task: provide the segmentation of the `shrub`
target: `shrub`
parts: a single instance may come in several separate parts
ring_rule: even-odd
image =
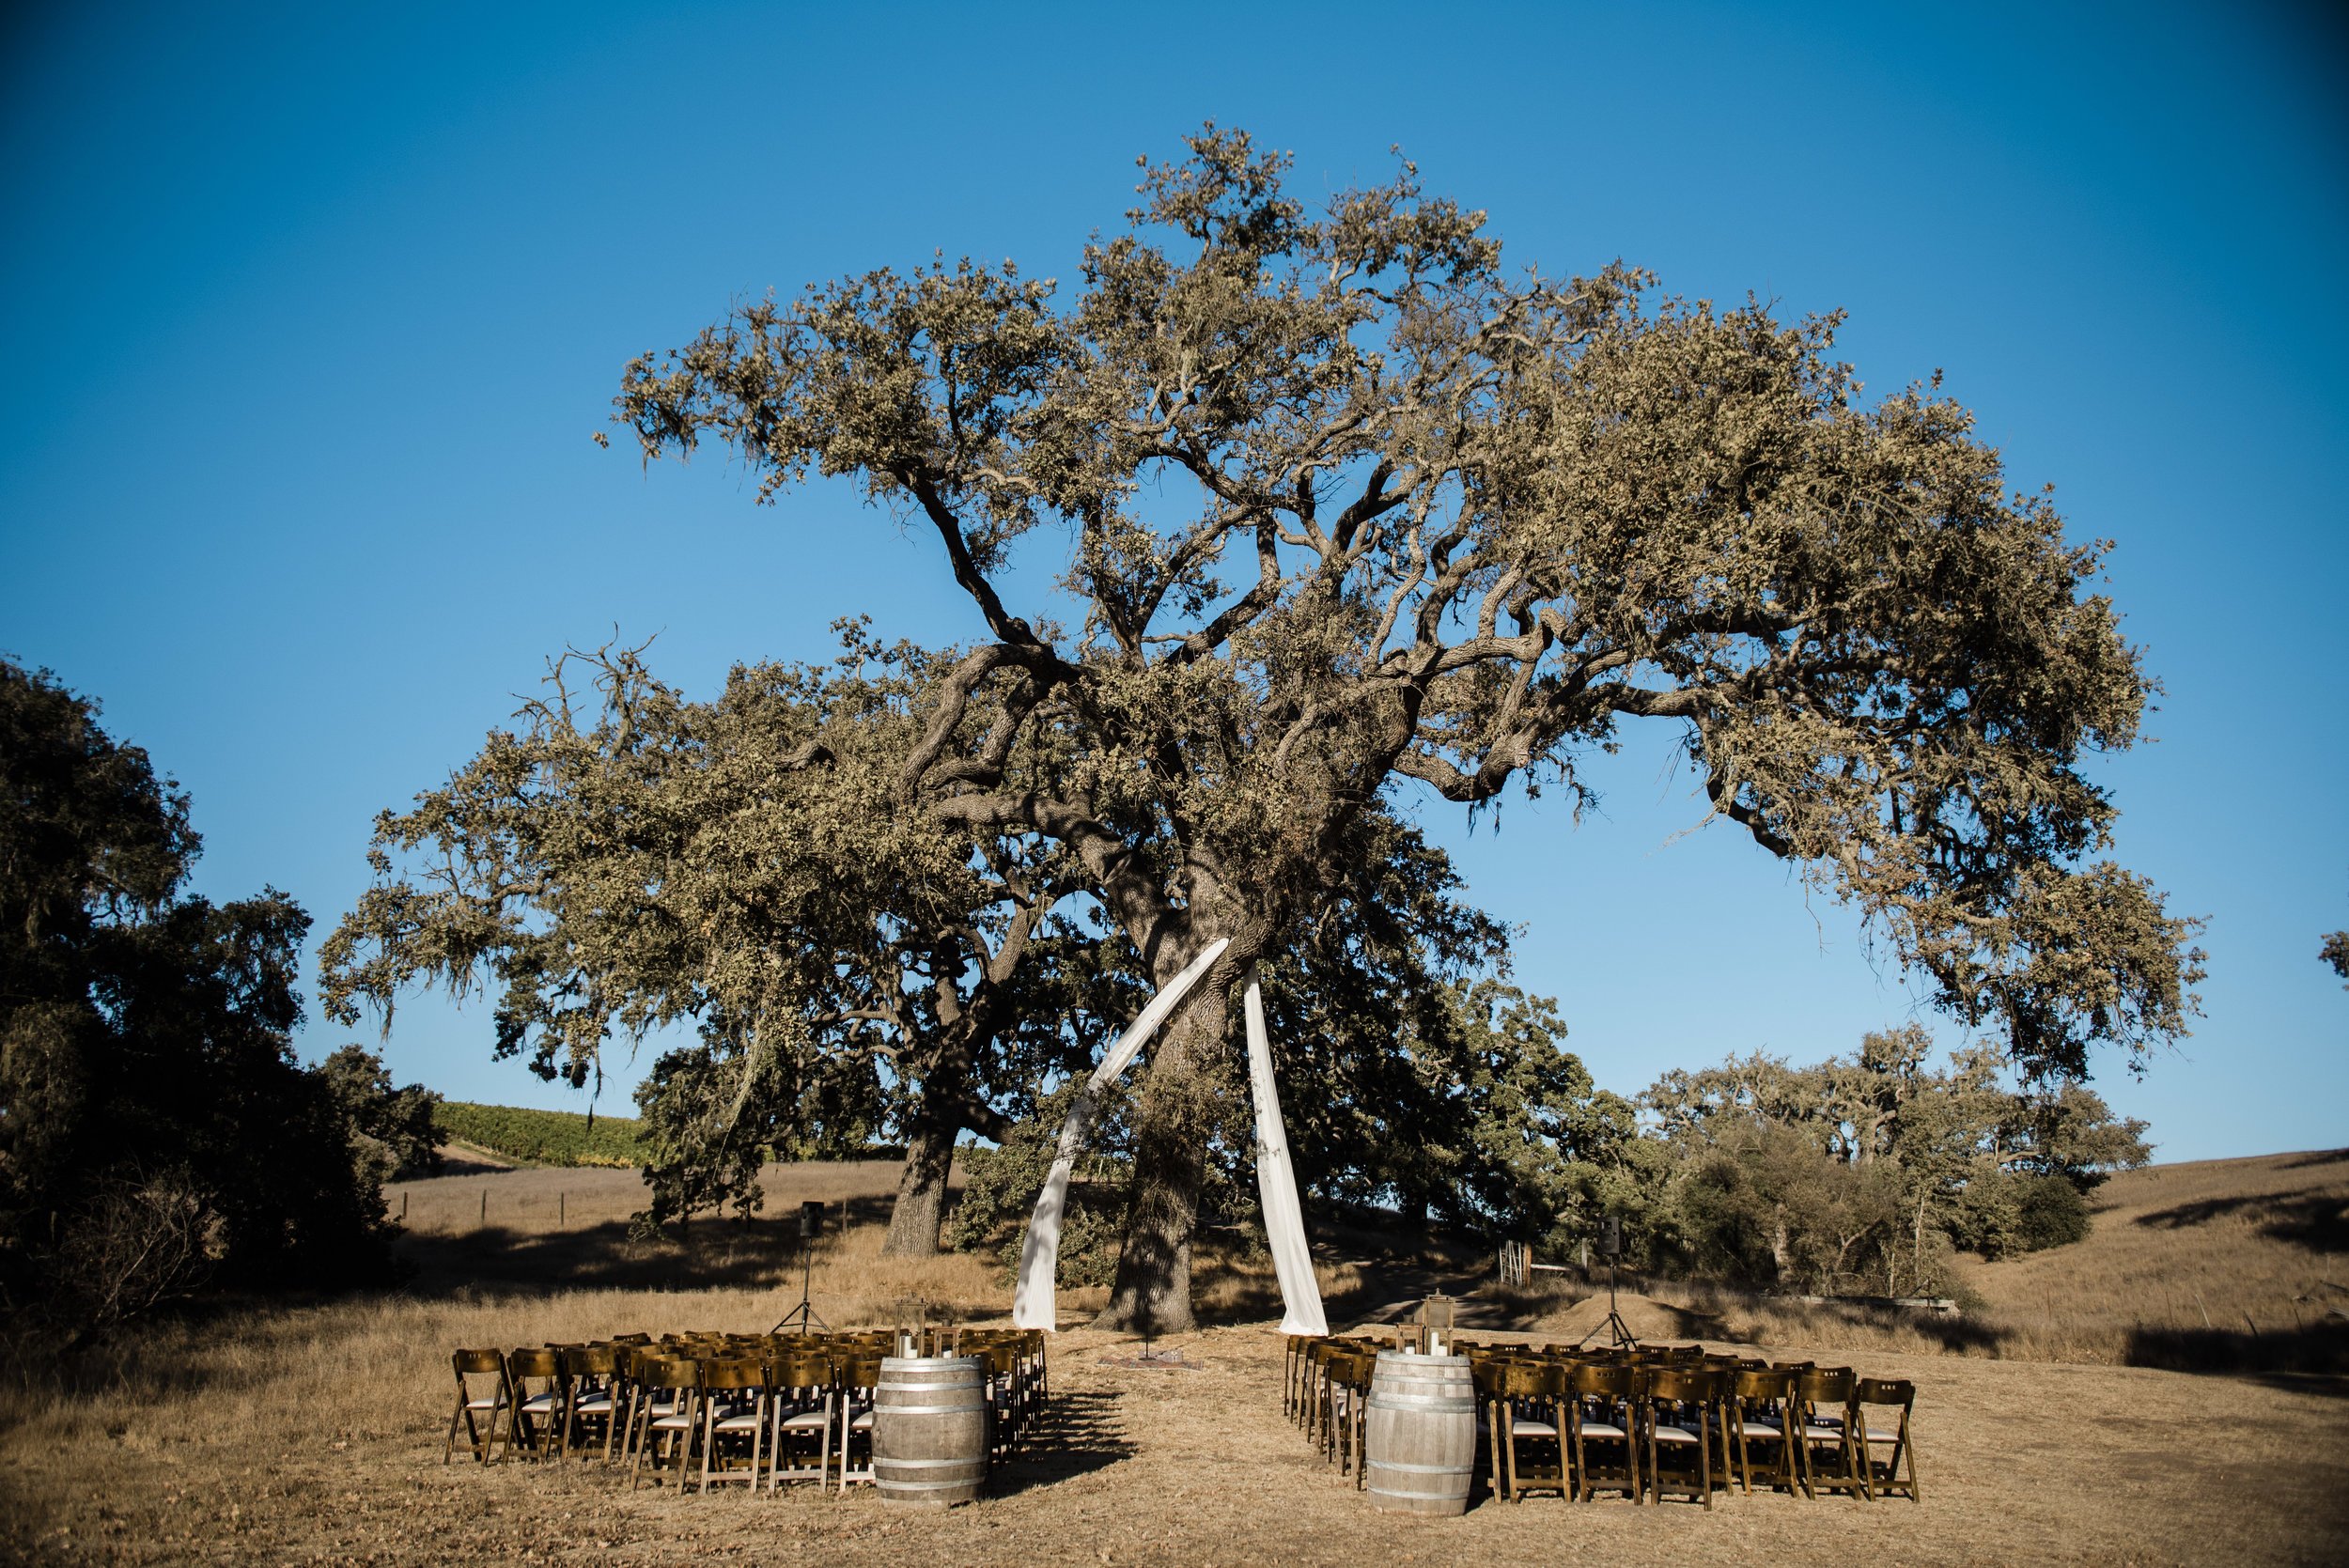
[[[2013,1250],[2020,1252],[2037,1251],[2079,1241],[2088,1234],[2091,1223],[2089,1207],[2075,1183],[2061,1175],[2035,1174],[2017,1177],[2016,1214],[2012,1238]]]

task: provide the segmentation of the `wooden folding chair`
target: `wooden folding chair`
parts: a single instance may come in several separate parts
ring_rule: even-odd
[[[1789,1429],[1796,1434],[1807,1492],[1843,1492],[1864,1498],[1868,1486],[1863,1475],[1864,1454],[1855,1434],[1852,1403],[1859,1382],[1850,1369],[1814,1369],[1798,1374],[1797,1389],[1797,1424]]]
[[[1365,1483],[1362,1465],[1367,1400],[1376,1364],[1376,1351],[1339,1349],[1329,1358],[1327,1378],[1330,1405],[1324,1423],[1325,1464],[1333,1457],[1340,1465],[1341,1474],[1353,1474],[1358,1490]]]
[[[1499,1467],[1495,1472],[1495,1494],[1517,1502],[1531,1490],[1557,1490],[1562,1498],[1571,1497],[1569,1453],[1562,1407],[1566,1389],[1566,1369],[1525,1359],[1499,1363],[1501,1396],[1495,1404],[1494,1447]]]
[[[610,1464],[618,1421],[620,1347],[606,1343],[568,1348],[561,1353],[565,1401],[556,1434],[561,1457],[586,1453],[589,1431],[601,1439],[603,1463]]]
[[[508,1424],[506,1444],[509,1454],[517,1449],[535,1460],[552,1457],[564,1403],[562,1366],[559,1353],[552,1348],[519,1347],[506,1355],[507,1381],[513,1403],[513,1415]]]
[[[1908,1381],[1864,1378],[1858,1383],[1850,1406],[1852,1434],[1859,1451],[1863,1493],[1868,1498],[1903,1493],[1921,1503],[1910,1424],[1915,1396],[1914,1384]],[[1897,1419],[1881,1423],[1870,1410],[1896,1407]],[[1890,1456],[1882,1462],[1875,1460],[1876,1450],[1890,1446]]]
[[[1314,1341],[1312,1336],[1292,1334],[1285,1336],[1284,1346],[1283,1405],[1283,1415],[1293,1420],[1298,1419],[1301,1398],[1299,1389],[1300,1376],[1306,1362],[1306,1352]]]
[[[1783,1371],[1743,1369],[1730,1374],[1726,1404],[1736,1478],[1743,1491],[1750,1495],[1754,1477],[1759,1474],[1767,1488],[1782,1487],[1791,1493],[1800,1489],[1799,1462],[1787,1431],[1795,1404],[1796,1374]],[[1752,1452],[1759,1445],[1765,1462],[1757,1465]]]
[[[1649,1371],[1643,1413],[1649,1489],[1659,1504],[1668,1494],[1699,1498],[1708,1510],[1713,1506],[1714,1465],[1712,1444],[1719,1380],[1715,1371],[1693,1366],[1660,1366]],[[1675,1463],[1667,1467],[1663,1455],[1673,1454]],[[1687,1470],[1685,1460],[1695,1459],[1694,1470]]]
[[[733,1358],[701,1363],[698,1396],[702,1420],[700,1438],[700,1490],[706,1495],[714,1484],[743,1483],[748,1494],[755,1494],[766,1460],[771,1402],[767,1363],[759,1358]]]
[[[452,1459],[459,1419],[465,1425],[471,1448],[477,1462],[490,1464],[498,1436],[500,1416],[506,1417],[509,1433],[512,1425],[513,1397],[503,1353],[493,1349],[459,1349],[453,1352],[453,1362],[457,1390],[444,1450],[444,1466]],[[478,1380],[490,1379],[486,1387]]]
[[[1012,1343],[989,1340],[969,1342],[958,1347],[962,1355],[976,1357],[982,1362],[988,1418],[988,1443],[992,1458],[1008,1458],[1018,1450],[1023,1438],[1026,1414],[1019,1373],[1019,1352]]]
[[[1640,1458],[1639,1421],[1642,1373],[1634,1367],[1580,1364],[1566,1373],[1567,1399],[1564,1407],[1572,1451],[1571,1462],[1578,1500],[1589,1501],[1600,1487],[1621,1491],[1636,1504],[1643,1500]]]
[[[837,1400],[832,1361],[823,1355],[804,1350],[778,1354],[770,1364],[772,1430],[770,1445],[769,1489],[779,1491],[784,1483],[813,1481],[820,1489],[829,1482],[832,1467]]]
[[[701,1362],[685,1357],[667,1357],[646,1353],[639,1357],[633,1416],[630,1438],[631,1491],[642,1482],[646,1455],[651,1454],[655,1481],[663,1467],[677,1472],[682,1483],[692,1457],[697,1425]]]
[[[882,1355],[859,1349],[840,1358],[837,1363],[840,1392],[839,1493],[844,1496],[850,1483],[874,1483],[876,1480],[872,1449],[872,1434]]]

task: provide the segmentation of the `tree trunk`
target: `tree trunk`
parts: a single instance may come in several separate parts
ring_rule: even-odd
[[[944,1203],[953,1155],[959,1128],[939,1115],[924,1114],[909,1131],[908,1145],[897,1193],[881,1251],[884,1256],[930,1257],[938,1254]]]
[[[897,1195],[882,1249],[883,1255],[934,1257],[938,1252],[953,1151],[962,1131],[971,1130],[999,1141],[1010,1134],[1010,1125],[989,1106],[972,1095],[973,1065],[980,1048],[992,1040],[984,1011],[973,1011],[940,1043],[921,1083],[919,1107],[907,1131],[907,1149]]]
[[[1206,1143],[1215,1125],[1215,1102],[1228,1004],[1229,970],[1220,962],[1153,1045],[1148,1079],[1137,1108],[1134,1171],[1121,1253],[1110,1301],[1095,1322],[1097,1327],[1149,1335],[1189,1331],[1196,1327],[1190,1294],[1191,1239],[1197,1223]]]

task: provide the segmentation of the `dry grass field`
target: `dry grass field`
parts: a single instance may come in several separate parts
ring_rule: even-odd
[[[910,1265],[877,1254],[893,1173],[886,1166],[804,1166],[770,1172],[770,1219],[703,1223],[681,1248],[630,1242],[625,1221],[641,1190],[628,1172],[481,1171],[406,1187],[415,1281],[382,1298],[232,1312],[154,1328],[76,1388],[8,1394],[0,1409],[0,1556],[41,1563],[477,1562],[1185,1563],[1521,1560],[1937,1563],[2338,1562],[2349,1554],[2349,1382],[2326,1374],[2194,1373],[2033,1358],[2072,1343],[2108,1362],[2176,1298],[2244,1301],[2263,1341],[2285,1327],[2300,1271],[2337,1274],[2341,1162],[2332,1156],[2140,1172],[2111,1184],[2089,1242],[1982,1272],[2007,1338],[1963,1343],[1832,1313],[1740,1319],[1737,1302],[1626,1299],[1635,1329],[1662,1338],[1748,1330],[1772,1353],[1810,1353],[1919,1382],[1922,1504],[1735,1496],[1715,1506],[1482,1502],[1461,1519],[1427,1522],[1378,1514],[1282,1420],[1273,1293],[1262,1265],[1224,1253],[1205,1259],[1200,1299],[1218,1326],[1180,1341],[1190,1370],[1113,1365],[1131,1346],[1086,1329],[1062,1333],[1053,1345],[1054,1406],[1038,1450],[1000,1475],[988,1501],[943,1515],[898,1515],[870,1496],[708,1498],[637,1491],[596,1469],[441,1463],[450,1346],[541,1343],[638,1328],[766,1329],[798,1297],[798,1259],[783,1216],[804,1196],[847,1203],[852,1227],[817,1244],[811,1279],[816,1312],[836,1326],[894,1321],[924,1308],[973,1320],[1000,1317],[1009,1293],[989,1265],[967,1257]],[[1439,1276],[1432,1257],[1328,1267],[1333,1316],[1377,1315]],[[1605,1302],[1487,1298],[1467,1304],[1481,1322],[1571,1338]],[[1097,1302],[1073,1291],[1061,1300],[1071,1324]]]
[[[2153,1167],[2114,1176],[2092,1198],[2092,1232],[2080,1243],[2039,1254],[1967,1267],[1966,1282],[1987,1305],[1956,1318],[1797,1304],[1713,1287],[1641,1281],[1643,1293],[1675,1311],[1641,1331],[1761,1343],[1803,1343],[1919,1353],[2208,1371],[2349,1373],[2349,1149]],[[1560,1311],[1589,1288],[1579,1282],[1508,1294],[1515,1312],[1554,1332],[1569,1327]]]

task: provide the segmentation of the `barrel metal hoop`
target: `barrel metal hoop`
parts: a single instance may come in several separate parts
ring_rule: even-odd
[[[937,1482],[889,1482],[887,1489],[891,1491],[923,1491],[962,1489],[981,1484],[984,1477],[975,1477],[968,1480]]]
[[[1374,1473],[1381,1469],[1418,1474],[1455,1475],[1473,1473],[1473,1464],[1449,1466],[1414,1464],[1384,1459],[1368,1461],[1368,1469]]]
[[[941,1459],[918,1459],[884,1457],[879,1462],[888,1469],[909,1468],[933,1469],[954,1467],[984,1467],[985,1460],[979,1455],[960,1458]]]
[[[881,1404],[875,1407],[877,1412],[894,1415],[973,1414],[983,1412],[987,1406],[982,1403],[929,1405]]]

